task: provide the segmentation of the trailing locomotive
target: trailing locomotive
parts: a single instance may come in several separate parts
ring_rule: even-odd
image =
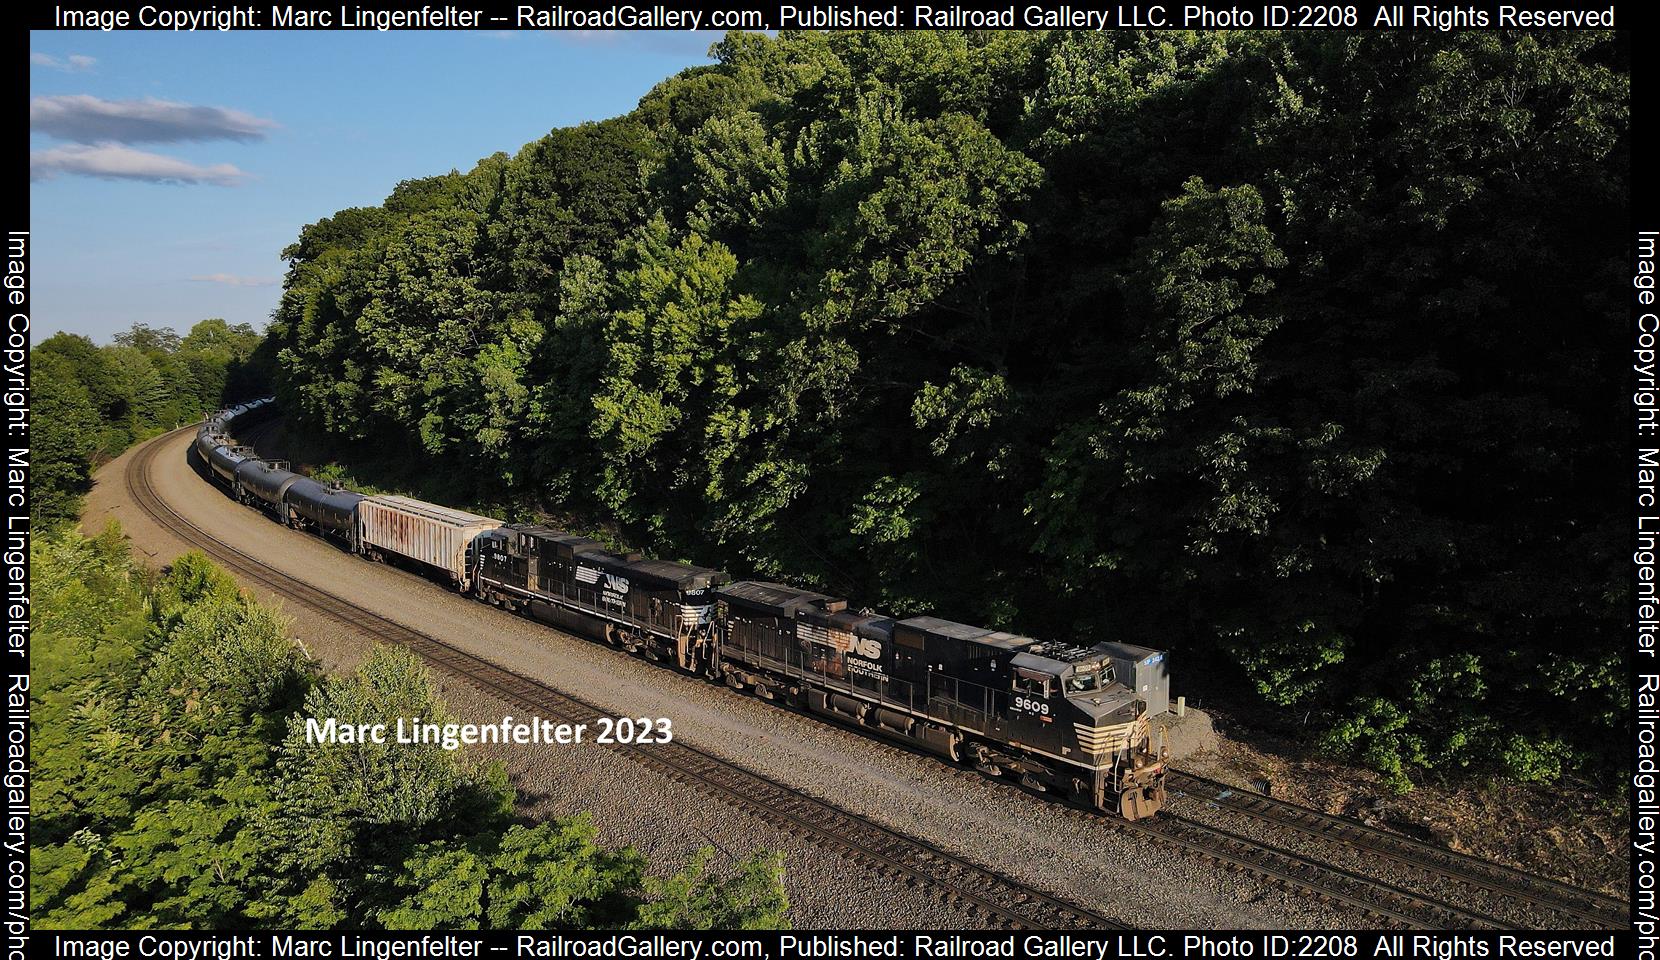
[[[195,448],[210,474],[244,503],[266,510],[283,523],[333,539],[366,558],[411,563],[483,601],[799,709],[896,740],[1033,789],[1074,797],[1132,820],[1153,815],[1164,805],[1166,751],[1154,745],[1149,720],[1168,709],[1169,680],[1162,651],[1127,644],[1050,642],[931,617],[895,618],[849,609],[848,601],[783,584],[732,580],[722,571],[614,552],[597,541],[538,525],[512,524],[404,497],[368,496],[320,484],[236,445],[231,431],[275,411],[264,399],[221,412],[199,427]]]
[[[653,660],[670,660],[686,671],[718,676],[719,633],[713,589],[730,579],[721,571],[612,552],[596,541],[540,526],[514,524],[486,533],[481,539],[481,563],[476,592],[482,599],[642,655]]]

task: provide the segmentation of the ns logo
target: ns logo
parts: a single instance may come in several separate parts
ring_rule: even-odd
[[[629,579],[610,573],[605,575],[605,590],[621,593],[627,593],[629,589]]]
[[[854,636],[849,639],[846,653],[863,658],[873,660],[879,660],[881,656],[881,646],[879,642],[873,639]]]

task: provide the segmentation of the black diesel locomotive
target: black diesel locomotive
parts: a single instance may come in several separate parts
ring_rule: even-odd
[[[230,431],[275,412],[267,399],[209,417],[199,431],[195,448],[213,476],[245,503],[268,510],[281,521],[335,539],[361,555],[417,561],[486,602],[777,701],[904,742],[994,776],[1010,776],[1029,788],[1071,796],[1134,820],[1157,813],[1165,799],[1166,751],[1154,743],[1149,720],[1168,710],[1168,677],[1162,651],[1118,643],[1083,645],[1049,642],[930,617],[899,619],[849,609],[847,601],[784,584],[732,581],[722,571],[613,552],[597,541],[538,525],[510,524],[400,497],[369,497],[314,482],[235,444]]]

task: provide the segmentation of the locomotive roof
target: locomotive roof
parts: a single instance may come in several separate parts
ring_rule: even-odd
[[[644,580],[670,585],[681,590],[698,590],[726,582],[729,578],[723,571],[659,559],[632,558],[608,549],[598,541],[541,525],[511,524],[507,528],[542,541],[561,544],[582,561]]]
[[[758,581],[740,581],[719,588],[722,594],[745,605],[761,609],[774,615],[794,617],[798,612],[809,610],[827,611],[833,606],[846,603],[836,598],[784,584]]]
[[[556,543],[567,547],[572,554],[576,554],[596,551],[610,553],[605,545],[594,539],[572,534],[542,525],[530,524],[511,524],[506,527],[538,540]]]
[[[729,581],[728,575],[723,571],[659,559],[643,559],[626,563],[626,569],[647,579],[654,579],[671,584],[682,590],[692,590],[708,588]]]
[[[854,631],[858,636],[883,640],[891,640],[893,626],[895,622],[893,618],[877,614],[852,614],[859,619],[854,626]]]
[[[891,617],[868,611],[858,611],[845,609],[840,602],[832,599],[828,608],[811,604],[799,608],[794,616],[801,621],[853,633],[859,636],[891,642],[894,621]]]
[[[928,616],[898,620],[898,626],[905,627],[927,634],[997,647],[1010,651],[1023,650],[1037,642],[1032,638],[1003,631],[998,631]]]
[[[1064,663],[1074,663],[1099,660],[1108,654],[1103,650],[1064,642],[1051,641],[1038,644],[1028,651],[1033,655]]]
[[[1071,667],[1082,664],[1087,668],[1109,659],[1127,660],[1132,663],[1157,662],[1162,656],[1162,651],[1132,645],[1102,642],[1089,647],[1061,642],[1046,642],[1037,645],[1018,655],[1014,661],[1015,665],[1061,674]]]
[[[1140,663],[1153,658],[1161,658],[1164,651],[1143,646],[1113,642],[1102,642],[1096,646],[1106,649],[1109,656],[1130,661],[1134,663]]]

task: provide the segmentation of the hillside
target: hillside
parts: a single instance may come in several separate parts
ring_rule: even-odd
[[[1623,34],[1132,33],[729,34],[715,64],[666,79],[627,116],[563,130],[462,171],[399,183],[382,206],[344,210],[307,227],[285,254],[291,267],[270,336],[290,424],[352,456],[398,462],[451,501],[591,518],[655,553],[818,586],[895,613],[931,611],[1038,635],[1120,639],[1166,648],[1184,685],[1384,772],[1402,789],[1415,777],[1467,770],[1531,781],[1613,784],[1629,721],[1621,714],[1620,411],[1621,279],[1628,251],[1606,224],[1623,223],[1629,190],[1629,48]]]

